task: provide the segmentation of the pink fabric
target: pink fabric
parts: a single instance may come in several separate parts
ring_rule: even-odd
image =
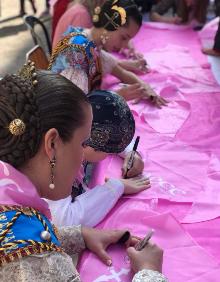
[[[135,235],[143,237],[150,228],[152,228],[156,230],[153,240],[157,243],[164,249],[164,256],[163,273],[169,278],[169,282],[183,282],[192,280],[202,276],[211,271],[220,274],[220,265],[213,257],[208,254],[199,246],[193,240],[183,229],[171,214],[165,214],[157,215],[151,212],[146,211],[146,208],[144,204],[133,199],[128,202],[124,201],[120,201],[110,217],[99,227],[104,228],[123,228],[132,230]],[[129,269],[130,265],[124,248],[116,246],[109,249],[109,253],[112,257],[113,265],[111,268],[107,267],[101,262],[91,253],[87,253],[84,257],[82,264],[79,267],[82,281],[92,281],[96,282],[107,281],[131,281],[132,274]],[[119,273],[123,271],[124,268],[124,274],[121,275],[120,280],[106,278],[115,273]],[[207,280],[200,280],[200,282],[209,282],[213,281],[213,274],[210,274]],[[92,265],[96,265],[95,268],[88,267]]]
[[[62,37],[64,33],[68,28],[70,26],[88,28],[92,27],[92,23],[91,16],[86,8],[81,4],[76,4],[71,7],[63,14],[58,23],[56,28],[54,37],[53,42],[53,48],[55,47],[58,42]]]
[[[220,88],[212,73],[206,57],[201,51],[200,35],[187,26],[181,27],[163,24],[150,23],[144,25],[134,41],[138,51],[143,52],[152,69],[151,73],[142,76],[143,80],[150,83],[160,95],[170,100],[169,106],[160,110],[154,108],[146,102],[135,105],[129,103],[136,121],[136,134],[141,136],[139,148],[145,159],[145,174],[151,178],[152,188],[136,195],[124,197],[100,226],[105,228],[120,227],[130,228],[136,235],[145,235],[147,227],[154,227],[156,231],[154,240],[165,249],[164,273],[168,275],[169,281],[184,281],[197,282],[218,281],[219,275],[220,254],[219,250],[220,242],[220,195],[219,191],[220,169]],[[110,156],[105,160],[97,165],[92,185],[103,182],[105,177],[120,176],[122,161],[118,156]],[[80,265],[80,270],[84,281],[107,281],[105,280],[95,280],[100,273],[108,275],[110,270],[106,268],[91,255],[87,254],[83,258]],[[117,249],[112,249],[116,272],[122,267],[127,268],[123,261],[124,251]],[[102,87],[111,88],[117,87],[117,79],[108,76]],[[98,266],[92,270],[92,280],[88,273],[89,265],[94,264]],[[125,274],[121,281],[130,281]],[[147,216],[154,214],[153,218]]]
[[[7,205],[11,206],[16,205],[28,207],[33,207],[41,212],[50,219],[51,217],[50,211],[48,205],[44,200],[40,198],[38,193],[36,189],[27,177],[14,168],[8,164],[0,161],[0,205]]]

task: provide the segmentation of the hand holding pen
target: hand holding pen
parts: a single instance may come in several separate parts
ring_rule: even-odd
[[[136,139],[135,143],[131,152],[129,152],[125,158],[125,159],[122,170],[123,172],[123,174],[122,174],[124,178],[128,178],[135,177],[139,175],[143,172],[144,167],[144,163],[141,157],[138,153],[137,151],[137,147],[139,142],[140,137],[138,136]]]
[[[149,242],[149,241],[153,235],[154,234],[154,230],[152,228],[147,234],[144,239],[139,242],[136,246],[135,249],[138,251],[140,251],[145,248],[145,247]]]
[[[128,256],[130,261],[130,265],[134,273],[136,273],[144,269],[156,271],[161,272],[162,270],[163,254],[163,250],[155,244],[153,244],[149,241],[154,232],[153,230],[150,230],[147,234],[145,238],[137,244],[135,248],[131,247],[127,249]],[[163,280],[166,281],[168,280]]]

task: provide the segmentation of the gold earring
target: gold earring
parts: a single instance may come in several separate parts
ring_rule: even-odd
[[[56,164],[56,159],[55,157],[50,161],[49,161],[51,172],[51,176],[50,174],[51,179],[51,183],[49,184],[49,188],[52,190],[55,188],[54,179],[55,178],[54,171]]]
[[[104,31],[102,35],[100,37],[102,43],[104,46],[109,38],[109,36],[108,36],[106,31]]]

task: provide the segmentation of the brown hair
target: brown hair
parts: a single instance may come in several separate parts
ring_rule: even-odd
[[[37,84],[33,89],[29,83],[19,76],[15,75],[6,75],[0,82],[0,159],[11,164],[15,167],[20,167],[37,153],[43,136],[50,128],[56,128],[63,141],[66,142],[71,138],[76,129],[83,125],[85,117],[85,112],[83,108],[83,104],[89,104],[85,94],[79,88],[62,76],[48,71],[37,71]],[[12,134],[9,130],[8,125],[15,119],[21,119],[24,123],[26,127],[24,133],[18,136]]]

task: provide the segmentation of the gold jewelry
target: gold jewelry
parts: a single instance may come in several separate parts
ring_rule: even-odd
[[[105,45],[107,41],[109,38],[108,34],[107,36],[107,31],[104,31],[102,35],[100,37],[102,44],[103,45]]]
[[[8,128],[11,134],[17,136],[18,136],[22,135],[25,131],[26,126],[24,122],[20,119],[15,119],[11,121]]]
[[[54,171],[56,164],[56,159],[55,157],[50,161],[49,162],[51,170],[51,176],[50,174],[51,178],[51,183],[49,184],[49,188],[52,190],[55,188],[54,179],[55,178]]]
[[[93,22],[95,23],[99,22],[99,16],[97,15],[93,15]]]
[[[27,81],[31,86],[35,86],[38,82],[36,79],[37,75],[35,65],[35,63],[30,61],[30,60],[25,64],[24,65],[18,73],[18,75]]]
[[[101,12],[101,8],[102,7],[98,6],[96,8],[95,6],[93,18],[93,22],[96,22],[94,23],[99,22],[99,15]]]
[[[115,5],[110,9],[117,11],[120,16],[121,20],[121,26],[123,26],[126,22],[126,10],[122,7],[120,7],[116,5]]]
[[[97,7],[96,6],[94,10],[95,14],[99,15],[101,12],[101,8],[102,7],[98,6]]]

